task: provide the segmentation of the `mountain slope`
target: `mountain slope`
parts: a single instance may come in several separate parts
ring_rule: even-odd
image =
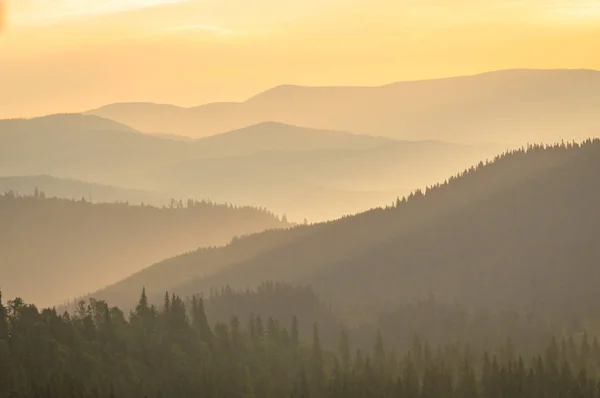
[[[197,141],[187,141],[154,135],[142,134],[122,124],[93,115],[63,114],[31,119],[0,120],[0,176],[46,175],[142,189],[159,189],[162,185],[154,176],[160,169],[172,164],[206,158],[247,155],[264,151],[305,151],[318,149],[371,147],[386,143],[384,139],[320,130],[304,129],[281,124],[267,123]],[[172,193],[176,196],[182,191],[178,190]]]
[[[203,137],[266,121],[275,121],[314,128],[356,132],[407,140],[430,139],[465,143],[482,142],[499,142],[522,145],[528,142],[550,142],[575,139],[580,140],[600,134],[600,118],[596,110],[600,107],[600,72],[591,70],[505,70],[477,75],[419,81],[401,82],[379,87],[307,87],[286,85],[277,87],[257,95],[242,103],[214,103],[191,108],[183,108],[150,104],[114,104],[88,112],[125,123],[145,132],[161,131],[193,137]]]
[[[304,152],[328,149],[357,149],[372,148],[389,144],[394,141],[385,138],[353,134],[342,132],[326,130],[305,128],[273,122],[265,122],[197,140],[197,146],[202,148],[204,152],[212,157],[235,156],[277,151],[286,152]]]
[[[393,208],[375,210],[329,223],[258,235],[236,242],[225,248],[190,253],[185,259],[173,259],[153,266],[95,295],[125,305],[123,291],[144,285],[159,291],[169,289],[185,295],[204,291],[227,284],[242,288],[255,286],[266,280],[278,280],[311,285],[346,316],[362,318],[390,306],[432,295],[445,302],[457,300],[470,307],[525,310],[535,307],[567,316],[579,312],[599,311],[597,286],[600,276],[600,248],[597,231],[600,220],[597,204],[600,199],[600,140],[581,145],[556,146],[551,148],[534,147],[499,157],[492,163],[475,167],[444,184],[432,188],[424,195],[419,192]],[[162,283],[154,276],[171,272],[186,282],[176,284]],[[183,278],[182,268],[190,275],[197,274],[196,279]]]
[[[280,214],[286,213],[296,221],[332,219],[386,203],[411,188],[430,184],[473,163],[496,154],[502,146],[470,146],[430,141],[409,142],[333,131],[302,128],[278,123],[264,123],[194,141],[187,141],[140,133],[110,120],[88,115],[55,115],[38,119],[0,121],[0,176],[46,175],[152,192],[161,197],[202,197],[217,201],[265,207]],[[139,203],[135,195],[127,199],[134,203]]]
[[[69,297],[78,296],[115,282],[141,269],[144,265],[204,246],[224,245],[234,237],[288,225],[267,211],[250,208],[240,208],[203,202],[193,202],[168,208],[119,204],[91,204],[87,202],[45,198],[41,193],[37,196],[20,197],[10,193],[0,196],[0,278],[2,292],[9,297],[19,294],[25,299],[39,305],[59,304]]]
[[[481,160],[492,157],[503,149],[500,145],[474,146],[428,141],[421,142],[389,141],[384,145],[340,149],[336,148],[301,152],[274,151],[220,158],[202,158],[177,163],[164,168],[155,177],[166,183],[162,189],[166,191],[183,191],[186,195],[208,197],[218,200],[266,207],[277,213],[285,213],[294,220],[301,221],[305,217],[312,221],[321,221],[355,213],[390,203],[396,196],[410,193],[411,188],[432,184]]]
[[[28,134],[34,131],[42,131],[51,134],[56,134],[67,131],[77,131],[81,133],[96,131],[117,131],[133,133],[136,132],[133,128],[112,120],[92,115],[72,114],[55,114],[29,119],[6,119],[0,120],[0,130],[5,134],[11,133],[16,134]]]
[[[192,148],[184,142],[160,138],[140,133],[120,124],[96,116],[70,114],[66,115],[55,115],[33,119],[0,120],[0,174],[5,176],[46,174],[58,177],[77,179],[107,184],[139,188],[146,188],[152,185],[152,180],[142,180],[140,169],[151,169],[158,164],[164,164],[192,157]]]
[[[89,183],[77,180],[58,178],[46,175],[36,175],[34,176],[22,176],[0,177],[0,194],[12,191],[18,194],[32,194],[37,190],[45,193],[46,197],[53,197],[78,200],[84,198],[88,201],[95,203],[100,203],[127,202],[133,204],[139,204],[143,203],[147,205],[163,206],[169,203],[171,198],[151,191],[136,190],[104,185]]]

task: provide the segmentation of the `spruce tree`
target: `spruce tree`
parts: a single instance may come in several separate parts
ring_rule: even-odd
[[[204,302],[202,298],[200,297],[193,296],[192,301],[192,325],[199,334],[202,341],[208,344],[212,344],[213,339],[213,335],[205,312]]]
[[[313,332],[312,351],[310,359],[310,369],[311,381],[313,388],[314,396],[320,396],[323,394],[325,385],[325,373],[323,359],[323,354],[320,341],[318,325],[315,323],[313,327]]]
[[[292,345],[295,348],[299,347],[300,341],[299,332],[298,317],[294,315],[292,319],[291,333],[291,337]]]
[[[343,374],[348,374],[350,370],[351,362],[351,355],[350,350],[351,350],[348,331],[345,327],[343,327],[340,336],[338,351],[341,361],[341,367]]]

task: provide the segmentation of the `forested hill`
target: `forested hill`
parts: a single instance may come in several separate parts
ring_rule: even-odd
[[[18,295],[39,305],[60,304],[70,297],[79,296],[117,281],[159,260],[202,247],[227,244],[234,237],[289,225],[267,210],[195,201],[173,201],[169,207],[133,206],[123,203],[101,204],[45,197],[43,192],[23,197],[10,192],[0,196],[0,282],[3,292],[10,297]]]
[[[30,175],[26,176],[18,176],[0,177],[0,193],[4,193],[10,191],[21,194],[26,193],[32,193],[36,190],[45,192],[46,196],[78,200],[83,197],[91,202],[96,203],[127,202],[133,204],[143,204],[156,206],[160,207],[169,204],[170,200],[168,195],[157,192],[131,189],[114,186],[90,183],[84,181],[64,178],[59,178],[48,175]]]
[[[131,293],[142,286],[152,286],[151,292],[172,290],[185,296],[228,284],[234,287],[258,286],[265,279],[312,285],[318,293],[346,316],[361,319],[366,315],[432,294],[443,303],[456,300],[470,307],[528,310],[533,307],[566,315],[600,310],[597,285],[600,278],[600,248],[597,230],[600,220],[597,207],[600,202],[600,140],[577,144],[561,144],[547,147],[535,146],[502,155],[490,162],[477,165],[444,183],[415,193],[392,208],[375,210],[329,223],[266,233],[240,240],[224,248],[203,250],[161,263],[93,295],[124,307],[135,298]],[[188,278],[197,274],[195,281]]]
[[[497,398],[501,397],[540,398],[597,398],[600,394],[600,346],[596,337],[587,335],[548,339],[537,344],[542,347],[533,355],[511,343],[510,336],[501,346],[489,345],[475,351],[469,341],[446,344],[434,344],[416,335],[409,350],[395,351],[381,333],[372,333],[368,349],[358,349],[346,331],[342,331],[337,339],[336,350],[323,345],[320,323],[309,324],[292,313],[290,322],[271,316],[232,317],[224,322],[209,317],[202,298],[194,296],[187,305],[180,296],[167,294],[159,307],[151,306],[144,291],[127,319],[123,311],[102,301],[90,300],[71,315],[58,313],[53,309],[41,310],[18,299],[3,302],[0,294],[0,393],[1,397],[46,398],[190,397],[337,398]],[[263,311],[271,310],[273,301],[261,301],[268,306]],[[256,302],[256,296],[248,293],[244,298]],[[534,328],[530,334],[538,336]]]

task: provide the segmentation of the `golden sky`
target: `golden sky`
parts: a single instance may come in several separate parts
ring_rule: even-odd
[[[188,106],[223,100],[242,100],[255,93],[279,84],[336,85],[377,85],[394,81],[466,74],[508,68],[600,68],[600,0],[9,0],[5,0],[6,19],[0,3],[0,117],[31,116],[55,112],[87,110],[107,103],[126,101],[150,101]]]

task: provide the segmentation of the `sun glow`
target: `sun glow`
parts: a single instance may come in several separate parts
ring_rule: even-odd
[[[242,100],[257,92],[279,84],[322,85],[378,85],[399,80],[414,80],[514,68],[579,68],[600,69],[600,0],[226,0],[0,0],[6,6],[7,22],[0,36],[0,116],[31,116],[73,109],[92,108],[111,102],[149,100],[193,106],[204,102]]]

